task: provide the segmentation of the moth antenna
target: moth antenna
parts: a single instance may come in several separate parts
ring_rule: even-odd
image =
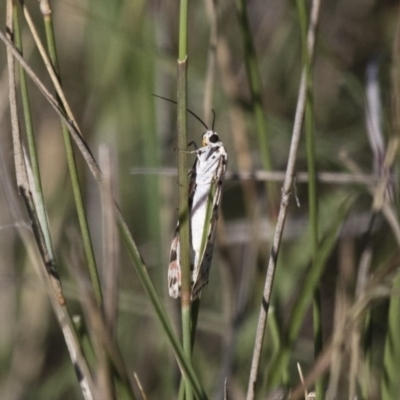
[[[212,130],[214,133],[214,127],[216,115],[214,109],[212,109],[213,117],[212,126]]]
[[[206,129],[206,130],[210,130],[209,129],[202,119],[198,116],[192,111],[189,109],[187,109],[187,113],[188,112],[198,120]],[[170,102],[174,104],[177,104],[177,102],[171,99],[167,98],[154,94],[152,94],[153,96],[164,100]],[[214,116],[215,118],[215,113]]]

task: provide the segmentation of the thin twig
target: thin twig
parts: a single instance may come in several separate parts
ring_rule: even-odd
[[[143,400],[147,400],[147,397],[145,393],[142,385],[136,372],[134,372],[134,377],[137,384],[139,388]]]
[[[358,184],[367,185],[379,182],[382,179],[374,175],[359,173],[350,173],[330,172],[326,171],[317,173],[317,180],[319,183],[332,184]],[[225,177],[226,180],[241,181],[247,180],[258,181],[268,181],[283,182],[287,173],[279,171],[269,171],[257,170],[255,171],[227,171]],[[129,171],[133,175],[149,175],[172,176],[174,177],[178,174],[176,168],[152,168],[134,167]],[[296,183],[308,183],[308,172],[296,172],[294,176],[296,180]],[[388,176],[389,182],[395,182],[397,178],[397,175],[392,174]]]
[[[306,399],[308,394],[307,389],[304,384],[304,377],[303,375],[301,366],[299,362],[297,362],[297,367],[300,379],[300,381],[304,389],[304,398]]]
[[[71,109],[65,97],[58,74],[56,70],[58,64],[53,64],[49,57],[41,40],[32,18],[25,4],[23,1],[21,5],[23,10],[24,15],[29,27],[33,38],[42,58],[57,93],[69,119],[71,120],[76,127],[78,126],[75,120]],[[50,15],[52,14],[44,14],[44,16]]]
[[[254,397],[265,330],[268,310],[270,302],[272,287],[283,230],[289,205],[297,152],[300,140],[302,123],[304,114],[306,98],[306,90],[307,86],[305,70],[303,68],[294,124],[291,144],[288,162],[285,179],[282,191],[282,197],[275,232],[265,283],[262,302],[259,317],[253,354],[251,369],[246,400],[253,400]],[[311,15],[308,33],[308,43],[309,59],[311,60],[313,55],[315,42],[316,29],[318,20],[320,4],[320,0],[314,0],[312,4]]]

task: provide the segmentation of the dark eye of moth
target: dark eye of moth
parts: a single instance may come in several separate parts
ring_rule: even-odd
[[[217,134],[213,134],[209,139],[211,143],[215,143],[219,141],[219,138]]]

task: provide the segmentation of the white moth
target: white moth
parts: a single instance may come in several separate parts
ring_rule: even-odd
[[[216,132],[208,129],[203,135],[203,146],[193,152],[197,154],[195,163],[191,171],[191,177],[189,187],[190,238],[191,254],[190,266],[191,276],[191,301],[195,300],[200,294],[202,290],[208,283],[216,226],[218,218],[218,209],[221,199],[221,191],[227,164],[227,153]],[[168,279],[169,295],[174,298],[180,297],[181,291],[180,241],[179,235],[179,222],[171,245],[170,262],[168,272]]]

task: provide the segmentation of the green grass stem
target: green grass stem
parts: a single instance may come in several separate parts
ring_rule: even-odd
[[[306,96],[305,119],[304,124],[305,130],[308,177],[309,222],[311,235],[312,261],[314,263],[318,250],[319,243],[318,226],[318,201],[316,171],[315,150],[314,120],[313,91],[312,63],[308,53],[307,36],[307,31],[308,21],[305,2],[304,0],[298,0],[296,1],[301,31],[301,44],[303,65],[305,66],[306,78],[307,85]],[[322,320],[321,297],[318,285],[315,289],[313,301],[313,318],[314,340],[314,353],[316,359],[321,352],[323,346],[322,329]],[[317,400],[323,400],[325,396],[324,383],[320,378],[316,383],[316,392]]]
[[[187,46],[188,0],[180,0],[180,6],[179,29],[179,50],[177,72],[177,115],[178,147],[179,151],[178,156],[179,209],[179,225],[180,245],[181,261],[180,259],[181,271],[181,298],[182,320],[183,347],[187,361],[191,362],[191,294],[190,271],[190,243],[189,238],[190,226],[188,196],[188,172],[187,153],[185,152],[187,148]],[[193,395],[192,386],[188,379],[184,375],[185,387],[185,400],[193,400]]]
[[[261,161],[264,169],[269,171],[273,169],[271,154],[269,135],[267,125],[262,99],[262,84],[256,54],[249,22],[247,14],[247,0],[236,0],[236,7],[239,20],[243,44],[244,58],[247,76],[256,124],[256,128],[261,156]],[[267,182],[266,186],[269,209],[271,215],[275,215],[278,196],[276,186],[274,182]]]
[[[47,214],[45,206],[40,171],[33,125],[27,80],[25,72],[22,66],[19,63],[18,67],[19,71],[21,94],[28,148],[34,183],[35,197],[37,212],[46,244],[50,256],[54,261],[54,254],[48,222]],[[20,12],[18,3],[13,3],[14,30],[14,39],[15,45],[23,55],[23,50],[19,18],[19,12]],[[53,267],[56,269],[55,262]]]
[[[101,307],[103,303],[101,286],[97,267],[89,228],[81,190],[77,166],[71,138],[67,127],[63,121],[61,121],[61,128],[64,142],[68,165],[78,218],[83,241],[83,245],[88,265],[89,273],[96,299]],[[44,14],[44,21],[46,36],[48,50],[51,62],[61,85],[61,81],[57,54],[56,45],[52,19],[52,13]]]

